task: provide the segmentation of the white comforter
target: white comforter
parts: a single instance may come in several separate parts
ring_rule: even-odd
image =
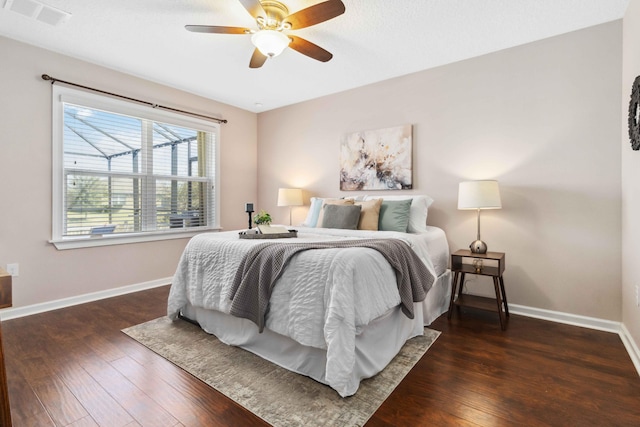
[[[273,331],[291,338],[304,345],[327,350],[326,381],[342,395],[346,395],[348,374],[355,364],[355,338],[361,328],[381,316],[400,303],[394,271],[382,255],[374,250],[366,248],[306,250],[294,256],[273,288],[265,326]],[[231,303],[227,295],[242,257],[252,245],[266,242],[261,239],[239,239],[237,231],[201,234],[191,240],[183,253],[173,280],[168,303],[168,317],[175,319],[186,304],[229,313]],[[403,240],[413,248],[435,277],[435,273],[428,254],[428,242],[419,234],[322,229],[299,229],[297,241],[328,241],[361,238],[395,238]]]

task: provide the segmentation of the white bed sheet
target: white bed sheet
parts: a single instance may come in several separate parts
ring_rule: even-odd
[[[363,248],[351,248],[348,256],[339,256],[344,249],[329,249],[301,252],[292,259],[274,288],[266,323],[268,329],[280,335],[289,337],[303,346],[317,348],[326,352],[327,364],[323,379],[343,396],[351,394],[353,387],[351,376],[356,362],[355,340],[370,323],[388,313],[400,303],[394,272],[381,254],[374,250]],[[174,319],[185,306],[229,313],[230,302],[226,297],[242,255],[252,246],[264,242],[260,240],[239,240],[236,232],[202,234],[195,237],[186,248],[174,277],[168,304],[168,315]],[[448,247],[443,231],[431,226],[432,231],[418,235],[390,232],[372,232],[353,230],[299,229],[299,240],[315,241],[362,238],[397,238],[409,243],[435,277],[436,266],[441,270],[443,254],[448,258]],[[246,346],[246,336],[240,334],[237,338],[225,333],[226,343]],[[417,319],[420,325],[433,316],[430,312]],[[361,264],[368,266],[362,270]]]
[[[395,272],[379,252],[368,248],[330,249],[302,251],[293,257],[282,274],[272,292],[266,325],[269,329],[294,339],[304,345],[326,348],[331,338],[342,339],[343,335],[364,326],[401,302],[395,279]],[[238,239],[237,232],[200,234],[191,240],[184,251],[173,279],[168,308],[168,317],[175,318],[185,303],[229,313],[231,302],[228,295],[241,259],[252,246],[265,242],[261,239]],[[417,253],[434,277],[439,275],[431,260],[430,252],[442,253],[440,243],[445,233],[434,227],[431,233],[412,234],[393,232],[378,232],[355,230],[313,229],[300,229],[296,242],[306,241],[310,242],[368,238],[393,238],[403,240]],[[439,262],[440,256],[434,258]]]

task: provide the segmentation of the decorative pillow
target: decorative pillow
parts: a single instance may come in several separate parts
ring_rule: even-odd
[[[410,199],[412,200],[410,212],[410,217],[407,232],[414,233],[419,233],[427,231],[426,225],[428,213],[428,209],[433,202],[432,198],[426,195],[418,195],[414,196],[410,195],[396,196],[388,196],[366,196],[364,200],[371,200],[375,198],[381,198],[384,200],[405,200]]]
[[[310,202],[311,202],[309,210],[307,216],[305,220],[301,225],[304,227],[308,227],[313,228],[317,226],[318,219],[323,203],[323,198],[311,197]]]
[[[376,200],[364,201],[356,201],[354,205],[361,206],[361,211],[357,229],[361,230],[371,230],[375,231],[378,230],[378,226],[380,209],[382,203],[382,199],[374,199]]]
[[[324,217],[321,224],[323,228],[345,229],[349,229],[353,230],[357,229],[361,211],[361,206],[349,205],[327,204],[323,208]]]
[[[405,200],[383,200],[380,208],[378,229],[381,231],[390,231],[407,232],[408,228],[412,199],[407,199]]]
[[[319,215],[317,220],[316,227],[324,227],[323,225],[324,206],[329,205],[354,205],[354,200],[350,199],[323,199],[322,209],[320,209]]]

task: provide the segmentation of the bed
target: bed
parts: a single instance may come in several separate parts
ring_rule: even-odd
[[[310,377],[333,388],[343,397],[353,395],[357,390],[361,379],[372,377],[389,363],[408,339],[423,334],[423,329],[448,309],[451,281],[450,272],[447,268],[449,250],[444,231],[435,227],[426,227],[425,232],[418,233],[310,228],[301,227],[296,239],[277,239],[278,244],[288,240],[298,242],[320,242],[365,239],[398,239],[408,244],[419,256],[433,276],[433,284],[423,301],[413,303],[413,319],[407,317],[401,310],[395,272],[379,252],[366,248],[305,250],[293,256],[274,286],[263,333],[251,321],[230,315],[231,304],[228,293],[243,255],[255,245],[262,244],[264,240],[239,239],[237,231],[201,234],[191,239],[183,253],[174,277],[168,301],[168,316],[173,319],[181,317],[198,323],[203,330],[218,337],[222,342],[243,348],[287,369]]]

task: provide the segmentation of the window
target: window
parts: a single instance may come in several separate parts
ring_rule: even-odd
[[[59,249],[179,237],[184,237],[186,232],[217,228],[217,156],[219,125],[202,120],[54,85],[53,116],[54,131],[53,178],[53,242]]]

